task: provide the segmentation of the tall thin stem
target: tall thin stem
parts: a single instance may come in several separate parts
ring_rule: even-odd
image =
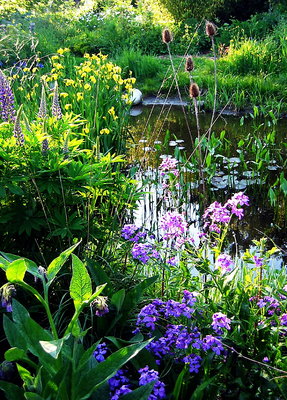
[[[184,107],[182,99],[177,78],[177,74],[174,65],[170,49],[170,47],[169,43],[166,43],[168,51],[170,61],[172,69],[174,75],[174,79],[176,86],[176,87],[178,94],[179,99],[181,103],[181,105],[183,112],[185,120],[190,137],[192,138],[192,135],[188,120]]]

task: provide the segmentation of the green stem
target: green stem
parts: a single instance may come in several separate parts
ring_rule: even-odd
[[[45,309],[49,322],[52,333],[56,341],[58,339],[58,335],[57,332],[52,316],[49,305],[48,298],[48,289],[44,282],[44,299],[40,294],[40,293],[29,285],[24,282],[17,282],[17,284],[18,284],[31,293],[35,296]]]

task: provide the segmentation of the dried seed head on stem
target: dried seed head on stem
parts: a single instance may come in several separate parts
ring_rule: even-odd
[[[169,29],[164,29],[162,32],[162,41],[167,44],[171,42],[173,39],[172,35]]]
[[[193,71],[194,67],[193,58],[190,56],[189,55],[186,59],[185,67],[185,71],[189,72]]]
[[[198,85],[196,83],[192,83],[190,86],[189,91],[190,97],[193,98],[197,98],[199,95],[200,94]]]
[[[215,25],[211,22],[207,21],[206,24],[206,32],[207,36],[212,37],[217,33],[217,30]]]

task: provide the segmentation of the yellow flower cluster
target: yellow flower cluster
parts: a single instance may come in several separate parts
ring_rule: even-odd
[[[100,134],[103,135],[107,135],[111,132],[110,131],[108,128],[104,128],[100,130]]]
[[[116,115],[114,106],[113,106],[108,110],[108,114],[115,120],[118,119],[118,116]]]

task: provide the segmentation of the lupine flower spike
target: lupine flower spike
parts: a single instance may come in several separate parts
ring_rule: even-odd
[[[42,153],[45,154],[48,152],[49,148],[49,143],[47,138],[45,138],[42,142]]]
[[[14,96],[10,85],[8,80],[1,70],[0,72],[0,112],[1,118],[5,121],[10,122],[14,122],[15,120],[15,113],[16,115],[14,104]]]
[[[58,120],[62,118],[62,113],[59,101],[58,87],[58,83],[56,82],[55,81],[54,92],[52,106],[52,114],[54,118],[55,116]]]
[[[13,132],[15,139],[16,137],[17,143],[21,146],[23,146],[25,142],[24,133],[23,135],[22,129],[20,124],[20,120],[23,107],[23,105],[21,105],[17,113],[16,121],[15,122]]]
[[[40,105],[38,113],[38,118],[43,119],[47,116],[47,111],[46,96],[44,84],[42,84],[42,89],[41,96]]]

